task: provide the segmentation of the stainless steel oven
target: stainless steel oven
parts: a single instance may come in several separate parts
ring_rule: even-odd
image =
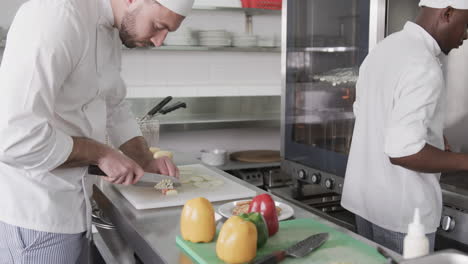
[[[354,216],[340,206],[340,198],[354,124],[353,105],[355,98],[355,88],[359,67],[370,49],[371,11],[375,4],[373,0],[310,0],[304,1],[288,0],[283,2],[283,29],[282,62],[283,82],[282,105],[282,156],[281,171],[292,178],[292,185],[285,195],[326,213],[353,227]],[[284,188],[278,192],[285,194]]]
[[[352,111],[359,66],[370,50],[387,35],[402,29],[406,21],[414,19],[418,12],[418,0],[285,0],[283,9],[282,62],[283,85],[282,98],[282,150],[281,172],[292,179],[292,186],[280,188],[272,191],[283,197],[299,201],[306,205],[320,210],[335,219],[337,223],[352,229],[354,224],[354,216],[340,206],[340,197],[353,130],[354,120]],[[468,252],[468,208],[466,204],[468,196],[468,174],[443,175],[442,180],[444,207],[436,244],[438,248],[452,247]],[[462,103],[468,101],[468,95],[465,91],[468,84],[468,78],[463,78],[459,72],[456,77],[447,72],[448,101]],[[460,122],[449,127],[446,132],[455,143],[461,145],[466,153],[466,119],[459,118]],[[468,47],[461,51],[455,51],[458,57],[465,55],[463,59],[457,61],[449,57],[444,59],[451,69],[466,68],[460,61],[468,61]],[[468,108],[465,114],[454,113],[458,116],[468,116]],[[453,85],[463,88],[451,90]]]
[[[283,110],[283,137],[282,152],[284,159],[282,163],[282,170],[292,176],[295,186],[300,187],[308,183],[320,185],[334,192],[340,193],[347,161],[354,123],[353,106],[358,69],[368,52],[369,44],[369,28],[370,0],[330,0],[324,1],[316,0],[300,1],[290,0],[286,2],[283,14],[283,69],[284,77]]]

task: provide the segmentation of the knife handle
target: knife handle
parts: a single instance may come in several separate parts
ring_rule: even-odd
[[[88,170],[88,174],[100,176],[107,176],[107,174],[103,171],[96,165],[89,165]]]
[[[178,109],[181,108],[186,108],[187,106],[185,102],[178,102],[165,108],[159,111],[160,114],[164,115],[168,113]]]
[[[252,264],[276,264],[280,262],[286,258],[286,252],[284,251],[276,251],[278,252],[274,252],[271,254],[261,258],[253,262],[250,263]]]
[[[167,96],[167,97],[160,102],[160,103],[150,110],[147,114],[148,115],[151,117],[154,115],[164,107],[168,103],[172,100],[172,96]]]

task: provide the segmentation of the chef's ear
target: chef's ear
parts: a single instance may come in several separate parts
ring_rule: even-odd
[[[455,9],[449,6],[450,7],[445,8],[441,10],[441,17],[444,22],[449,23],[452,21],[454,15]]]

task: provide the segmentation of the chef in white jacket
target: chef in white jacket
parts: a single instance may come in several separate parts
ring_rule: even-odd
[[[460,46],[467,37],[468,13],[468,1],[464,0],[420,0],[421,11],[415,22],[407,22],[402,31],[391,35],[381,42],[367,57],[360,68],[354,112],[356,120],[345,180],[342,198],[342,206],[356,214],[357,229],[358,233],[397,252],[402,253],[403,240],[415,208],[420,208],[421,218],[433,249],[436,229],[439,225],[442,209],[442,196],[439,182],[440,172],[468,170],[468,155],[445,151],[443,132],[444,127],[445,91],[444,78],[438,56]]]
[[[134,117],[125,103],[126,87],[120,76],[120,52],[122,43],[128,47],[145,46],[160,46],[168,33],[176,30],[192,8],[193,0],[31,0],[20,6],[9,31],[0,73],[0,263],[15,263],[68,264],[77,263],[82,247],[86,240],[85,235],[90,226],[90,210],[86,192],[84,187],[88,164],[98,165],[108,176],[106,180],[118,184],[135,184],[146,171],[178,176],[178,170],[168,158],[153,159]],[[104,144],[107,135],[111,143],[117,150]]]

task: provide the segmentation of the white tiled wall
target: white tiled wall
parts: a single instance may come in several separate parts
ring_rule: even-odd
[[[128,86],[128,97],[161,97],[169,95],[181,97],[204,96],[239,96],[280,95],[280,55],[276,53],[213,52],[206,51],[202,52],[139,50],[126,50],[123,55],[122,70],[122,75]]]
[[[280,71],[281,62],[280,53],[268,52],[195,51],[123,50],[122,75],[128,86],[128,97],[134,98],[139,97],[161,97],[170,95],[183,97],[212,96],[247,96],[280,95],[281,80]],[[182,28],[191,28],[195,30],[204,30],[223,29],[235,34],[243,33],[245,29],[245,17],[243,12],[237,11],[210,11],[194,10],[184,23]],[[253,33],[262,36],[276,36],[279,40],[281,28],[281,18],[279,14],[253,16]]]

